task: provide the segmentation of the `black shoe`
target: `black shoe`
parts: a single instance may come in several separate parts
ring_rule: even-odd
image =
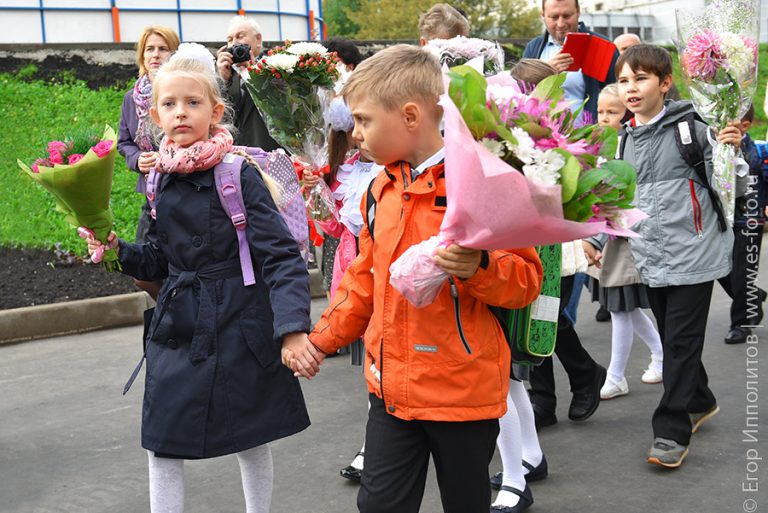
[[[546,411],[542,408],[533,403],[534,418],[536,431],[538,432],[541,428],[546,427],[553,425],[557,423],[557,418],[554,412]]]
[[[606,322],[611,320],[611,317],[610,312],[601,305],[595,315],[595,317],[596,321],[601,322]]]
[[[539,465],[535,467],[523,459],[522,464],[529,472],[524,476],[527,483],[529,483],[545,479],[548,475],[548,464],[545,455],[542,454],[542,459]]]
[[[501,487],[503,479],[503,472],[498,472],[494,474],[494,475],[489,478],[489,483],[492,489],[499,490]]]
[[[727,344],[738,344],[745,343],[748,337],[751,333],[751,329],[747,328],[735,327],[730,329],[727,335],[723,341]]]
[[[584,421],[593,415],[600,403],[600,390],[605,382],[607,374],[605,367],[598,365],[590,389],[586,392],[574,393],[569,409],[568,417],[573,421]]]
[[[515,506],[490,506],[490,513],[520,513],[528,509],[533,503],[533,497],[530,488],[526,485],[525,490],[521,491],[515,488],[508,486],[502,486],[501,490],[513,493],[519,496],[520,498],[518,502]]]
[[[362,469],[359,469],[351,465],[350,465],[340,470],[340,476],[355,482],[360,483],[362,474]],[[364,453],[361,451],[356,454],[355,458],[358,456],[364,456]]]

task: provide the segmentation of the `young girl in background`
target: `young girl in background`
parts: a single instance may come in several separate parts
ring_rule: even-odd
[[[628,240],[622,236],[609,240],[603,236],[600,240],[606,240],[601,256],[601,267],[595,274],[590,284],[593,296],[611,314],[612,326],[611,358],[606,381],[600,392],[601,400],[610,399],[628,394],[628,384],[624,374],[635,333],[645,342],[651,352],[651,362],[641,378],[642,383],[653,384],[662,382],[663,351],[659,334],[650,318],[641,309],[650,307],[646,286],[640,283],[640,277],[635,267]],[[598,124],[612,127],[619,130],[627,112],[618,95],[617,85],[611,84],[603,89],[598,99]],[[590,241],[584,241],[584,245],[590,245]]]
[[[159,70],[153,82],[151,116],[165,134],[154,169],[161,173],[157,189],[156,216],[145,244],[131,244],[110,235],[108,245],[117,247],[123,272],[143,280],[165,279],[145,340],[147,365],[142,421],[142,446],[148,450],[150,502],[152,513],[184,511],[184,460],[216,457],[236,453],[240,466],[248,513],[270,511],[273,471],[269,442],[301,431],[310,424],[298,381],[281,362],[281,342],[305,336],[310,327],[310,298],[308,274],[298,248],[276,206],[270,180],[251,165],[243,163],[241,170],[241,189],[247,217],[246,236],[254,266],[256,283],[245,287],[238,254],[238,240],[234,227],[219,200],[213,170],[232,148],[232,134],[220,124],[226,110],[214,72],[196,59],[174,58]],[[89,239],[91,253],[102,243]]]

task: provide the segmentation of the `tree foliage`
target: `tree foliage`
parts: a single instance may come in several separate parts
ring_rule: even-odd
[[[355,36],[359,29],[359,26],[351,21],[348,16],[348,12],[353,12],[359,10],[360,6],[360,0],[323,0],[322,4],[323,10],[323,19],[327,26],[328,35],[350,38]]]
[[[522,38],[528,38],[538,35],[542,28],[539,9],[530,6],[528,0],[484,0],[480,1],[464,1],[456,4],[466,12],[470,21],[471,36],[487,39]]]
[[[419,16],[437,2],[433,0],[359,0],[359,9],[355,11],[347,9],[346,14],[352,23],[356,24],[359,28],[354,37],[358,39],[384,40],[391,39],[418,39],[418,24]]]

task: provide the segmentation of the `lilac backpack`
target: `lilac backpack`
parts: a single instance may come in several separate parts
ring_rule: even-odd
[[[291,159],[281,150],[265,152],[259,148],[243,147],[235,147],[236,150],[244,150],[255,159],[262,170],[280,185],[282,194],[277,206],[292,235],[299,245],[302,256],[307,261],[309,246],[308,220],[299,182]],[[246,236],[247,217],[242,195],[240,173],[244,157],[230,153],[225,155],[221,163],[215,166],[214,175],[217,192],[224,210],[230,218],[237,233],[242,274],[245,286],[253,285],[255,281],[254,269]],[[151,208],[150,215],[156,219],[156,192],[159,184],[160,174],[153,169],[148,173],[146,195]]]

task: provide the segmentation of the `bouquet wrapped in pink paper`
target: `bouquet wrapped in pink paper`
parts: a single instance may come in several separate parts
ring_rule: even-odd
[[[760,4],[757,0],[715,0],[707,5],[703,12],[692,14],[680,10],[676,11],[678,35],[677,42],[683,76],[690,91],[693,105],[703,120],[717,130],[725,128],[730,121],[740,121],[752,102],[757,85],[758,39]],[[737,159],[736,150],[732,145],[716,143],[713,139],[713,185],[720,197],[728,223],[732,223],[735,205],[735,163]]]
[[[436,247],[454,242],[465,247],[489,250],[545,245],[583,238],[602,232],[614,235],[635,236],[628,227],[645,216],[632,207],[635,188],[635,170],[624,161],[612,160],[617,148],[617,133],[613,128],[593,125],[576,127],[577,113],[563,99],[564,74],[545,79],[530,93],[526,93],[507,72],[486,79],[471,67],[459,66],[449,73],[449,92],[439,99],[444,110],[447,207],[439,235],[407,250],[390,268],[390,283],[416,306],[430,304],[448,276],[431,261]]]
[[[64,214],[68,222],[79,229],[81,236],[91,233],[105,244],[113,223],[113,215],[109,203],[117,148],[115,131],[108,125],[101,136],[85,132],[63,141],[53,141],[48,144],[47,156],[38,159],[30,166],[17,159],[18,166],[36,182],[46,189],[53,196],[57,209]],[[91,257],[94,262],[103,262],[107,271],[119,270],[120,266],[114,249],[108,249]]]

